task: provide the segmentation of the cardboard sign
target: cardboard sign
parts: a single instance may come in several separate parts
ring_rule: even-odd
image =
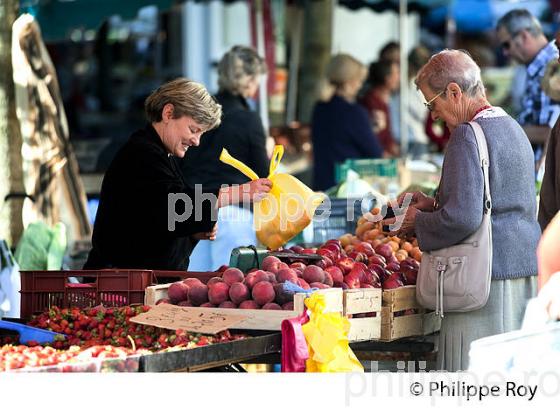
[[[174,330],[181,329],[194,332],[210,334],[216,334],[222,331],[230,328],[246,319],[246,316],[234,313],[224,312],[218,312],[211,308],[200,308],[184,307],[167,304],[162,304],[152,307],[148,312],[140,314],[130,319],[131,322],[151,326]]]

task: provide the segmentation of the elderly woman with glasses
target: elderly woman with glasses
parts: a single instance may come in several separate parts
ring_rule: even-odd
[[[480,165],[475,135],[468,123],[474,121],[480,125],[485,135],[489,153],[489,176],[492,201],[492,232],[493,238],[492,283],[487,304],[481,309],[465,313],[446,313],[442,321],[438,351],[438,367],[450,371],[465,370],[468,366],[468,354],[471,341],[488,336],[519,329],[527,300],[535,295],[537,270],[536,249],[540,231],[536,218],[536,200],[531,146],[521,126],[500,108],[491,106],[486,97],[479,68],[469,55],[459,50],[445,50],[433,56],[418,72],[415,83],[427,101],[426,105],[433,119],[442,119],[452,133],[446,150],[441,179],[435,199],[418,192],[412,193],[412,201],[406,211],[397,235],[416,235],[421,250],[430,251],[448,247],[459,243],[476,231],[482,222],[484,179]],[[397,199],[402,204],[405,198],[404,194]],[[395,220],[387,220],[385,224],[392,224]]]

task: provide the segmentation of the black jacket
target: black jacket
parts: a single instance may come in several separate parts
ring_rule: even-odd
[[[118,153],[104,176],[92,240],[93,248],[84,269],[119,268],[130,268],[164,270],[187,270],[189,257],[197,241],[191,239],[190,235],[199,232],[207,232],[212,229],[217,215],[209,201],[205,201],[198,207],[194,192],[186,186],[180,171],[171,156],[167,152],[158,135],[150,124],[145,129],[135,132],[124,146]],[[169,193],[187,193],[193,204],[193,211],[191,217],[180,223],[175,223],[175,231],[168,230],[168,197]],[[175,212],[180,215],[185,207],[185,201],[176,201]],[[218,191],[210,191],[216,195]]]
[[[240,172],[229,165],[222,163],[219,159],[222,149],[226,148],[231,155],[247,165],[261,177],[267,177],[270,163],[266,150],[266,138],[262,123],[258,114],[252,111],[243,97],[224,92],[215,95],[216,100],[222,105],[223,111],[222,123],[219,127],[202,135],[199,147],[191,147],[183,159],[179,161],[188,185],[192,188],[197,184],[201,184],[210,189],[217,189],[223,184],[230,185],[247,183],[249,179]]]

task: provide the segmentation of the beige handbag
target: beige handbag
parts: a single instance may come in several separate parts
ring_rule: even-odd
[[[418,302],[424,307],[435,310],[437,315],[444,316],[444,310],[448,312],[465,312],[482,308],[487,302],[490,290],[492,265],[492,249],[491,200],[489,182],[489,158],[486,140],[480,125],[475,122],[469,122],[475,133],[480,162],[484,177],[484,203],[482,223],[474,233],[460,243],[443,249],[423,253],[417,279],[416,292]]]

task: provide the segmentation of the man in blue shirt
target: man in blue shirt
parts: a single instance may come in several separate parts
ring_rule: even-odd
[[[527,77],[524,96],[522,102],[522,110],[518,117],[518,121],[523,127],[534,147],[540,147],[546,143],[551,130],[560,114],[560,102],[551,99],[542,89],[541,82],[549,62],[558,58],[558,51],[553,42],[548,42],[537,19],[528,11],[524,9],[515,9],[502,16],[497,24],[497,36],[505,55],[526,66]]]

